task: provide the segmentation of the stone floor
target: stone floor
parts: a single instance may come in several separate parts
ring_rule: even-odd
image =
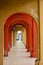
[[[30,52],[25,52],[28,50],[26,49],[25,48],[25,47],[22,41],[16,41],[16,45],[11,48],[9,53],[8,57],[4,57],[3,60],[3,65],[35,65],[35,62],[36,58],[31,58],[30,56]]]

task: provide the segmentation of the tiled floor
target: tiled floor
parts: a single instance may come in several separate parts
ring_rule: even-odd
[[[30,52],[25,52],[28,50],[26,49],[25,48],[25,47],[23,43],[24,42],[18,41],[16,41],[16,45],[10,49],[9,56],[8,57],[4,57],[3,61],[3,65],[35,65],[35,62],[36,58],[30,58]]]

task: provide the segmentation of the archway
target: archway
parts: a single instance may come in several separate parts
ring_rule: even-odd
[[[13,27],[13,26],[17,25],[21,25],[25,27],[26,31],[27,40],[26,41],[26,45],[27,51],[30,51],[31,53],[32,58],[33,57],[37,57],[38,53],[37,49],[38,51],[38,34],[37,36],[38,33],[37,24],[35,20],[34,21],[33,17],[28,14],[22,13],[17,13],[15,14],[14,14],[8,18],[5,24],[4,31],[5,31],[5,35],[4,39],[5,37],[4,45],[4,49],[5,53],[4,51],[5,56],[8,56],[8,51],[9,51],[12,46],[11,43],[12,45],[11,40],[12,37],[11,36],[11,31]],[[9,47],[10,44],[10,48]]]
[[[12,32],[12,46],[15,46],[17,40],[18,42],[21,41],[26,47],[26,29],[21,25],[17,25],[13,27]]]

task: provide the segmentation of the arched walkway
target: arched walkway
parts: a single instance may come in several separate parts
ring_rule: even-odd
[[[25,48],[23,41],[16,41],[15,46],[14,46],[11,48],[9,53],[7,54],[9,54],[7,58],[5,57],[4,56],[4,61],[3,65],[35,65],[35,60],[36,62],[37,58],[31,58],[30,56],[30,52],[25,52],[28,50],[26,49]]]
[[[26,29],[21,25],[17,25],[13,27],[12,32],[12,47],[14,45],[15,46],[16,41],[20,41],[21,40],[24,44],[26,47]]]
[[[5,35],[4,40],[5,38],[4,45],[4,55],[7,56],[8,56],[8,50],[9,52],[11,47],[12,47],[11,39],[12,41],[11,33],[13,26],[17,25],[21,25],[25,27],[26,31],[26,37],[27,35],[26,39],[27,37],[26,44],[27,51],[31,52],[31,57],[36,57],[37,58],[38,53],[37,49],[38,51],[38,34],[37,36],[38,33],[37,24],[35,20],[34,21],[33,17],[28,14],[22,13],[17,13],[12,15],[7,19],[7,20],[5,24],[4,31],[5,31],[4,35],[5,33],[4,37]],[[9,46],[9,44],[10,45],[10,49]]]

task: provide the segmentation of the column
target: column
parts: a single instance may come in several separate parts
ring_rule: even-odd
[[[40,60],[39,65],[43,65],[43,0],[41,0],[39,1],[40,9]]]

